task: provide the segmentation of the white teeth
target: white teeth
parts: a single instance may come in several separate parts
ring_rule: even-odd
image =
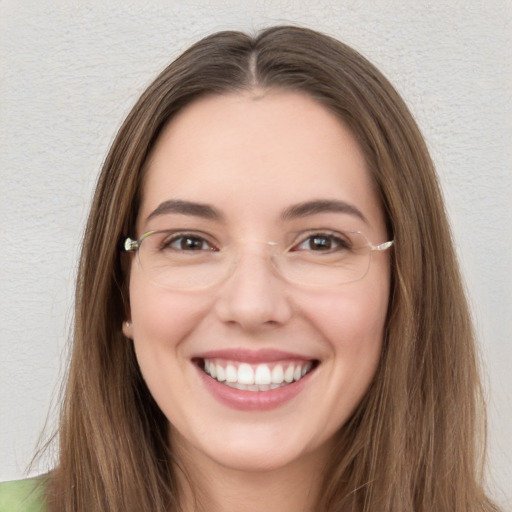
[[[203,368],[205,372],[218,381],[237,389],[253,391],[266,391],[280,387],[301,379],[312,369],[312,362],[310,361],[300,364],[296,363],[288,363],[285,370],[282,364],[275,364],[271,370],[268,364],[251,365],[247,363],[230,363],[228,364],[205,359]]]
[[[246,363],[242,363],[238,369],[238,384],[252,385],[255,381],[254,376],[254,372],[251,366]]]
[[[216,364],[216,374],[217,374],[216,378],[219,382],[223,382],[226,381],[226,373],[224,369],[220,364]]]
[[[273,368],[272,373],[272,383],[275,384],[281,384],[284,380],[284,372],[282,366],[279,364]]]
[[[226,381],[232,383],[237,382],[238,377],[236,368],[232,365],[227,365],[226,370]]]
[[[270,370],[267,365],[261,364],[257,366],[254,379],[256,385],[266,385],[271,384],[272,381],[271,374]]]
[[[290,365],[286,370],[284,373],[284,381],[288,383],[289,383],[293,382],[294,372],[294,366],[292,365]]]

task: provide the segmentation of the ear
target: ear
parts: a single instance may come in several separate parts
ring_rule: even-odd
[[[125,337],[129,339],[133,339],[133,325],[130,319],[122,322],[122,331]]]

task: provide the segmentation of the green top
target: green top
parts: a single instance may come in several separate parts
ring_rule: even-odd
[[[40,476],[34,478],[0,483],[0,512],[45,512],[46,508],[44,498],[44,476]]]

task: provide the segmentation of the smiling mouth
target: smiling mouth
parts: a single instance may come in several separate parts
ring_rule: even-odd
[[[229,361],[221,359],[198,359],[196,362],[201,370],[213,379],[222,384],[239,390],[250,391],[267,391],[287,386],[295,382],[299,381],[317,367],[320,362],[316,360],[277,362],[270,363],[250,364],[245,362]]]

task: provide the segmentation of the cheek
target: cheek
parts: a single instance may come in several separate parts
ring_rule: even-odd
[[[348,287],[340,293],[326,295],[317,302],[315,307],[310,309],[310,318],[321,331],[333,350],[361,352],[376,345],[380,351],[387,313],[388,301],[387,289],[377,293],[359,288],[355,288],[349,291]]]
[[[201,299],[184,294],[174,294],[154,286],[146,282],[137,275],[133,275],[130,281],[130,309],[133,328],[133,338],[137,359],[143,373],[147,379],[146,374],[159,368],[165,364],[169,365],[178,362],[183,346],[182,342],[196,327],[208,306],[209,298],[206,296]]]
[[[133,275],[130,284],[130,302],[134,349],[141,373],[151,394],[164,414],[170,422],[182,424],[185,410],[189,404],[182,399],[191,393],[189,376],[192,368],[187,352],[187,340],[190,334],[197,326],[208,307],[209,300],[208,296],[200,298],[184,294],[174,294],[151,285]]]
[[[386,286],[380,292],[361,286],[347,287],[339,293],[325,295],[315,302],[315,306],[308,309],[309,320],[321,334],[328,361],[333,363],[325,366],[328,373],[327,385],[328,389],[327,395],[333,398],[332,408],[333,416],[337,416],[340,425],[346,420],[365,394],[375,374],[381,356],[388,305],[388,292]]]
[[[347,286],[335,293],[325,293],[311,298],[308,302],[304,296],[301,309],[309,324],[320,336],[322,347],[322,365],[318,374],[320,385],[310,397],[311,401],[308,406],[312,411],[321,404],[322,413],[315,419],[322,427],[324,435],[331,436],[348,421],[368,390],[375,375],[381,355],[387,313],[388,299],[386,286],[379,292],[361,283],[355,283],[353,287]]]

